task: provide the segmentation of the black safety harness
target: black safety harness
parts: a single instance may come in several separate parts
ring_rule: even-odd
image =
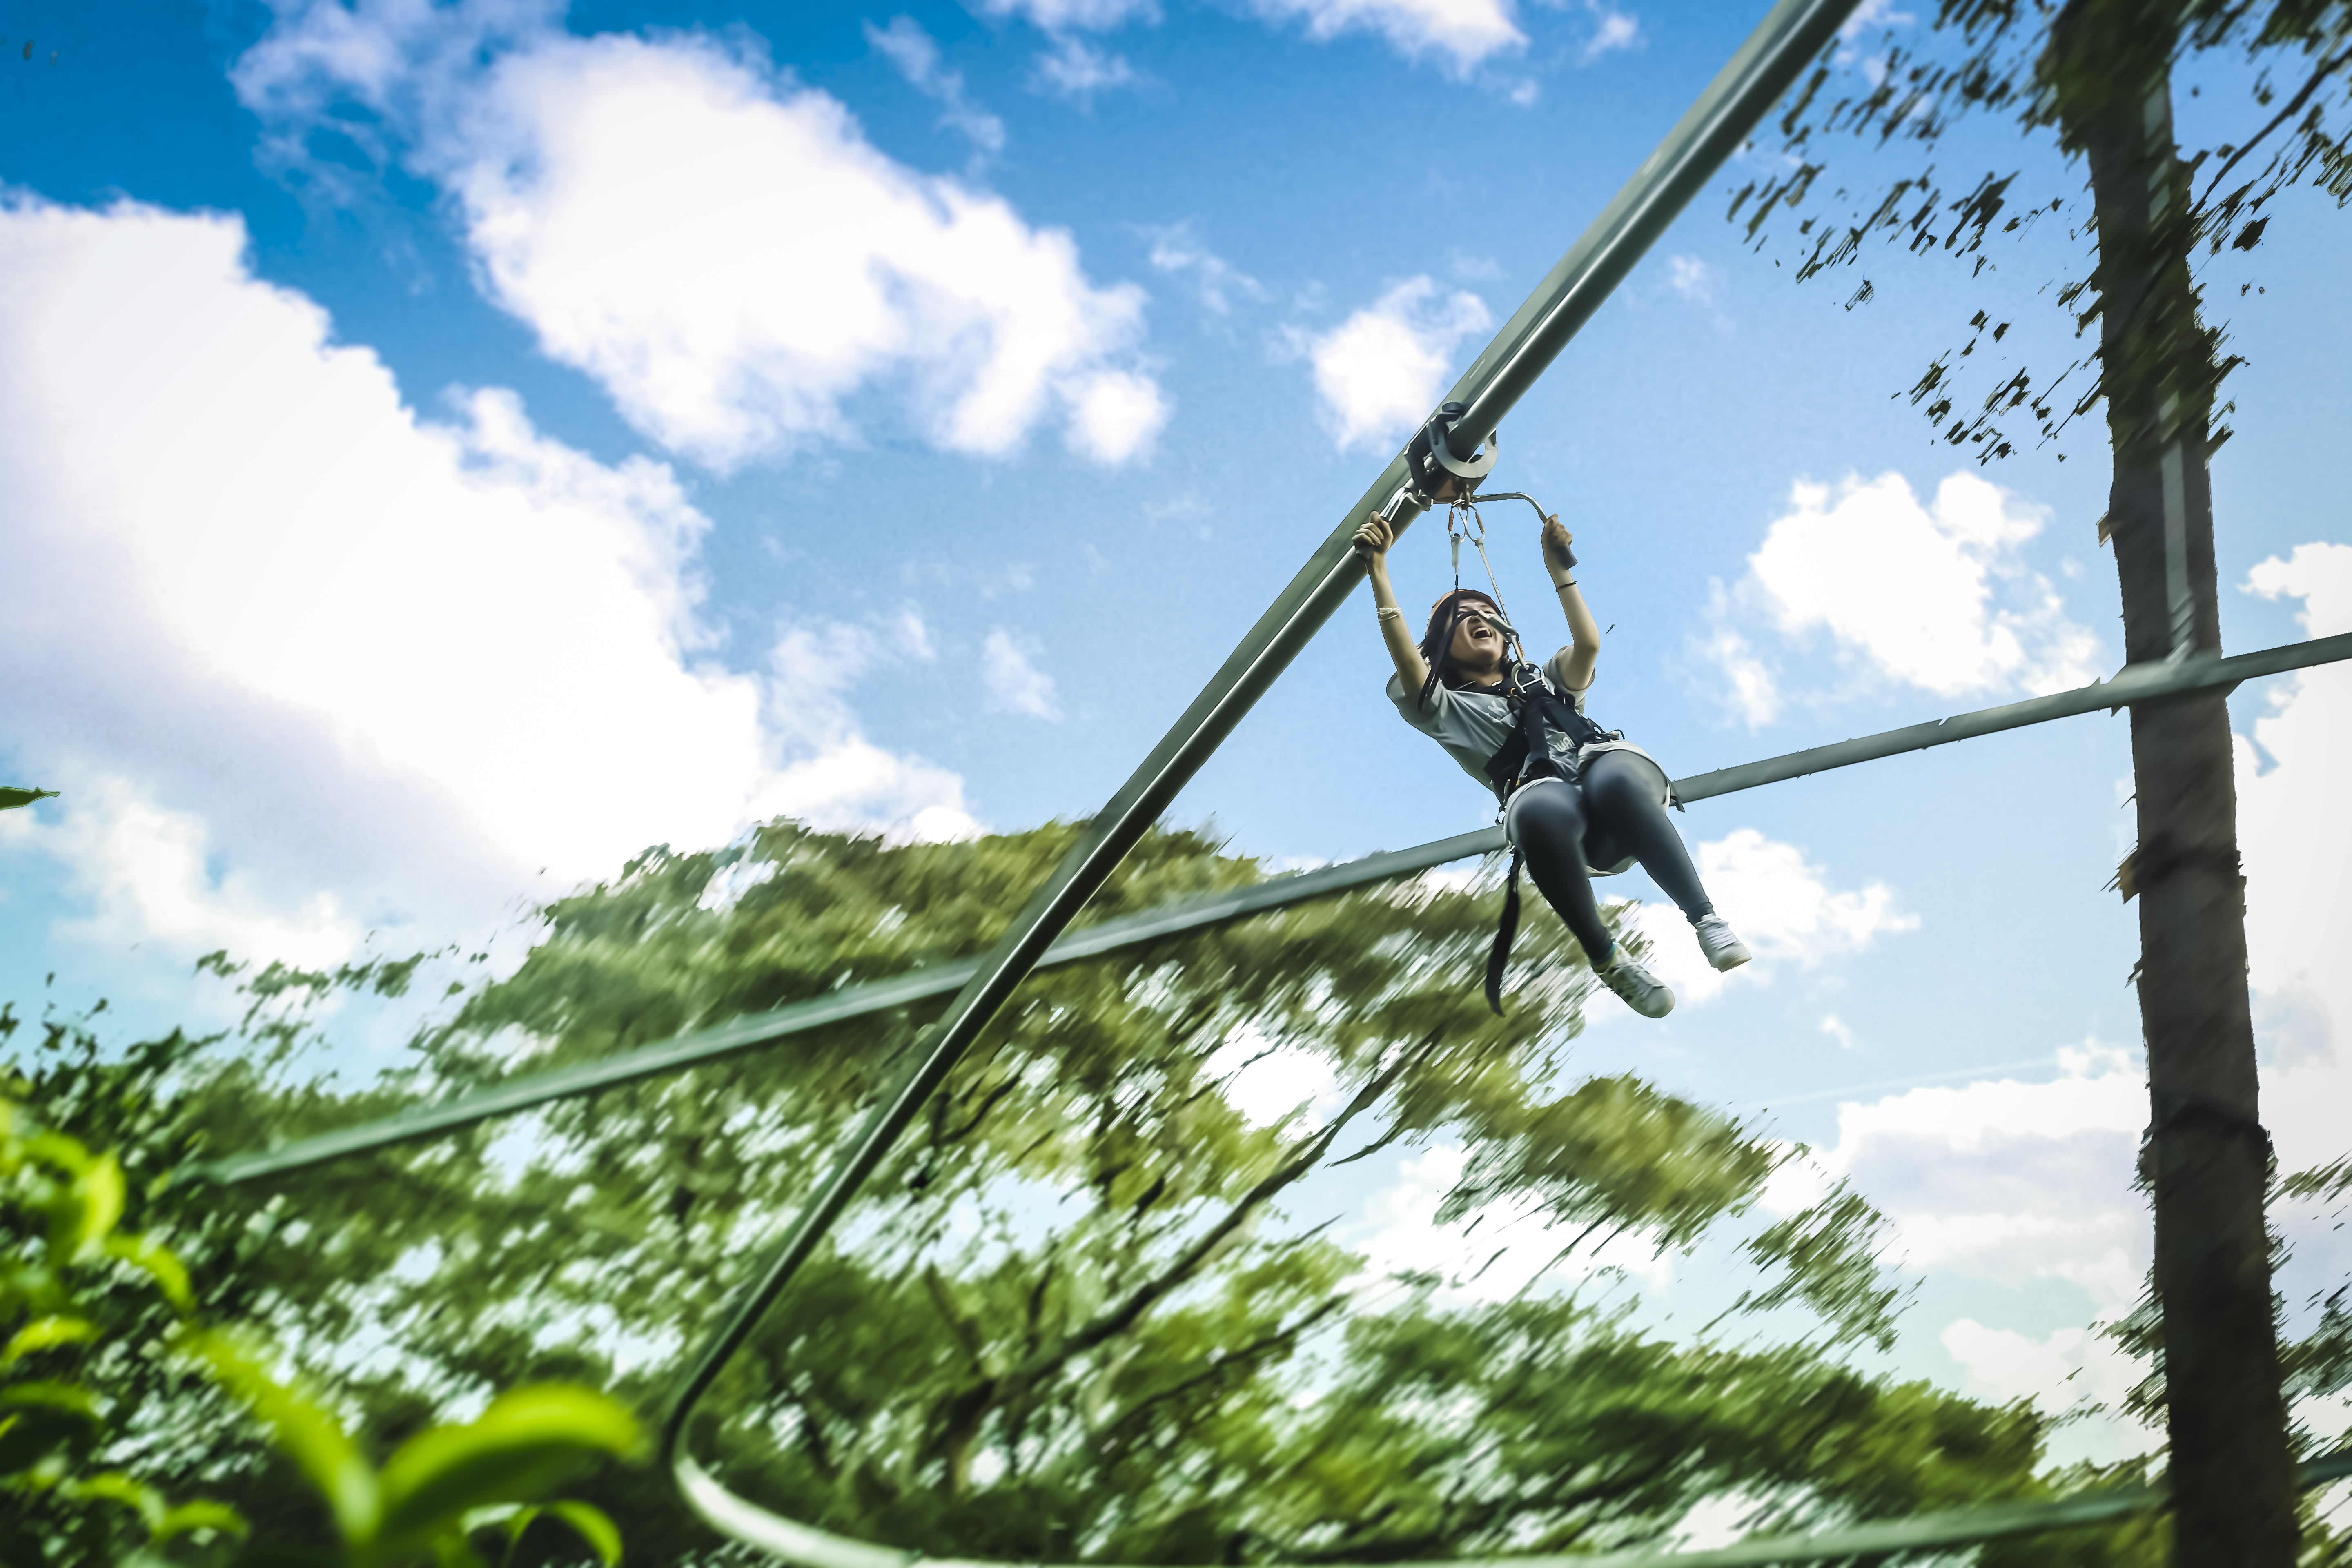
[[[1574,773],[1557,761],[1544,731],[1547,725],[1562,732],[1578,755],[1588,744],[1622,738],[1622,732],[1604,731],[1549,687],[1534,665],[1515,661],[1502,684],[1500,693],[1508,701],[1514,724],[1509,736],[1483,769],[1496,793],[1498,805],[1506,808],[1516,789],[1540,779],[1556,776],[1574,783]],[[1520,914],[1519,876],[1524,858],[1515,844],[1507,873],[1503,910],[1486,966],[1485,993],[1492,1011],[1502,1016],[1501,990]]]
[[[1477,485],[1490,472],[1498,454],[1498,434],[1490,430],[1478,455],[1464,459],[1453,450],[1451,435],[1467,413],[1464,404],[1448,402],[1431,416],[1405,450],[1409,479],[1383,515],[1406,498],[1429,510],[1445,505],[1454,580],[1454,611],[1431,658],[1431,672],[1421,701],[1441,682],[1454,631],[1467,614],[1461,602],[1461,545],[1465,538],[1474,543],[1493,588],[1494,574],[1484,547],[1484,528],[1475,508],[1481,501],[1526,500],[1546,521],[1549,519],[1534,497],[1518,492],[1477,495]],[[1484,769],[1504,809],[1517,788],[1544,777],[1574,780],[1573,764],[1564,770],[1555,758],[1544,731],[1548,724],[1569,739],[1574,756],[1593,742],[1622,739],[1622,731],[1604,731],[1548,685],[1536,666],[1521,658],[1507,658],[1506,675],[1496,687],[1469,689],[1506,697],[1513,719],[1512,732]],[[1494,1013],[1502,1016],[1501,990],[1520,914],[1519,876],[1524,858],[1515,845],[1507,877],[1504,908],[1486,968],[1486,996]],[[1491,599],[1507,655],[1526,651],[1502,608],[1498,587]],[[1450,475],[1454,486],[1449,501],[1433,499]]]

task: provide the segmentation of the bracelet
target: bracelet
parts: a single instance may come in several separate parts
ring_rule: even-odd
[[[1404,618],[1401,607],[1392,606],[1377,607],[1376,618],[1380,620],[1395,619],[1401,621]]]

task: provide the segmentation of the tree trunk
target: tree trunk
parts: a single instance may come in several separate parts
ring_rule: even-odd
[[[2125,873],[2139,905],[2142,957],[2137,973],[2153,1112],[2141,1165],[2155,1207],[2155,1268],[2174,1507],[2174,1563],[2181,1568],[2292,1568],[2297,1551],[2296,1500],[2279,1377],[2264,1208],[2271,1148],[2259,1119],[2230,728],[2221,693],[2137,705],[2130,717],[2140,842]],[[2071,0],[2054,30],[2048,75],[2068,145],[2088,155],[2097,217],[2101,351],[2114,463],[2108,521],[2122,589],[2126,658],[2135,663],[2214,656],[2220,645],[2208,453],[2218,357],[2215,336],[2200,323],[2189,267],[2189,183],[2175,153],[2169,114],[2169,58],[2179,29],[2178,6],[2126,0]]]

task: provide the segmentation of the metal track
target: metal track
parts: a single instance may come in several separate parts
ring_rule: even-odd
[[[1360,519],[1392,501],[1408,474],[1401,453],[1352,507],[1144,763],[1109,801],[934,1026],[929,1051],[880,1102],[838,1163],[687,1365],[661,1428],[661,1450],[690,1507],[722,1534],[774,1551],[772,1531],[803,1529],[727,1490],[696,1463],[688,1448],[688,1424],[698,1401],[956,1062],[1128,852],[1365,574],[1350,538]],[[1484,433],[1500,420],[1836,31],[1858,0],[1781,0],[1470,368],[1448,397],[1469,405],[1475,417],[1465,432]],[[1401,533],[1418,510],[1401,500],[1388,513]],[[818,1562],[791,1549],[781,1555]]]
[[[959,989],[979,973],[981,959],[929,966],[677,1037],[657,1045],[504,1083],[485,1090],[270,1150],[235,1155],[184,1170],[179,1179],[236,1184],[260,1181],[383,1147],[434,1137],[543,1104],[577,1098],[752,1051],[811,1030],[894,1009]],[[2231,687],[2247,680],[2352,658],[2352,633],[2228,658],[2126,668],[2109,681],[1674,780],[1675,799],[1696,802],[1908,752],[2164,697]],[[1067,963],[1397,878],[1505,847],[1500,828],[1490,827],[1222,893],[1176,902],[1058,937],[1037,963],[1038,969]]]
[[[1694,1552],[1640,1549],[1601,1554],[1475,1557],[1383,1564],[1383,1568],[1767,1568],[1961,1547],[2031,1534],[2116,1522],[2161,1510],[2169,1504],[2169,1489],[2162,1484],[2084,1492],[2046,1501],[1998,1505],[1860,1523],[1813,1534],[1755,1538],[1727,1547]],[[1111,1564],[1058,1564],[950,1559],[877,1546],[815,1530],[751,1507],[710,1480],[688,1458],[681,1468],[681,1482],[698,1513],[724,1517],[724,1532],[808,1568],[1127,1568]],[[2297,1485],[2307,1490],[2352,1476],[2352,1449],[2299,1466]],[[1256,1568],[1330,1568],[1271,1562]]]

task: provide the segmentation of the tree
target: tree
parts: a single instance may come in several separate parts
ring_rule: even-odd
[[[1737,1492],[1762,1527],[2035,1497],[2085,1478],[2036,1475],[2048,1425],[2023,1404],[1998,1409],[1857,1369],[1853,1352],[1888,1342],[1896,1299],[1873,1258],[1878,1216],[1849,1191],[1769,1226],[1752,1215],[1763,1181],[1789,1153],[1725,1117],[1628,1077],[1577,1079],[1570,1057],[1591,977],[1551,921],[1527,934],[1507,1017],[1487,1013],[1476,981],[1493,913],[1491,878],[1368,889],[1040,973],[986,1037],[717,1391],[715,1428],[697,1440],[738,1486],[824,1527],[939,1554],[1181,1562],[1374,1559],[1496,1550],[1585,1551],[1655,1537],[1707,1496]],[[426,1144],[309,1171],[279,1193],[206,1195],[246,1240],[236,1265],[277,1336],[356,1390],[388,1436],[429,1404],[526,1378],[610,1382],[651,1406],[680,1352],[924,1026],[918,1009]],[[1063,825],[972,843],[894,847],[778,824],[717,855],[649,851],[615,880],[550,906],[545,938],[510,978],[470,986],[400,1081],[348,1093],[232,1061],[186,1086],[179,1128],[221,1152],[589,1056],[984,948],[1076,828]],[[1486,1304],[1433,1272],[1381,1279],[1316,1220],[1370,1155],[1443,1139],[1467,1150],[1446,1214],[1538,1216],[1568,1275]],[[1740,1245],[1757,1278],[1723,1325],[1680,1342],[1645,1331],[1604,1274],[1575,1286],[1600,1247],[1625,1237],[1661,1250]],[[1193,834],[1149,837],[1092,911],[1103,919],[1263,876]],[[642,1562],[704,1561],[714,1546],[653,1477],[620,1473],[596,1483]],[[1321,1109],[1255,1123],[1226,1091],[1240,1063],[1272,1053],[1330,1075]],[[1989,1562],[2141,1562],[2147,1534],[2134,1527],[2000,1548]],[[264,970],[259,990],[329,996],[385,979],[366,966],[339,977]]]
[[[2115,542],[2131,661],[2210,656],[2220,650],[2209,461],[2222,440],[2216,395],[2236,361],[2221,354],[2221,331],[2204,319],[2194,258],[2260,243],[2273,198],[2308,175],[2343,202],[2352,195],[2347,132],[2330,129],[2323,90],[2352,64],[2352,8],[2334,0],[2071,0],[2061,9],[2008,0],[1942,0],[1937,23],[1967,51],[1957,63],[1936,63],[1891,45],[1868,90],[1824,105],[1825,65],[1780,122],[1795,170],[1738,194],[1753,237],[1775,211],[1806,205],[1823,166],[1810,160],[1816,135],[1870,132],[1931,153],[1960,110],[2006,110],[2089,166],[2095,259],[2087,276],[2057,294],[2082,331],[2097,326],[2096,349],[2039,390],[2021,367],[1988,395],[1971,417],[1955,416],[1954,354],[1939,355],[1910,393],[1949,439],[1991,460],[2013,449],[1999,422],[2025,407],[2048,439],[2104,400],[2113,465],[2109,510],[2100,531]],[[2296,1556],[2295,1492],[2280,1377],[2263,1209],[2270,1147],[2259,1121],[2229,726],[2221,694],[2136,706],[2131,726],[2141,843],[2118,879],[2139,901],[2143,957],[2136,973],[2150,1069],[2151,1124],[2142,1163],[2157,1221],[2154,1284],[2179,1563],[2283,1567]],[[1956,197],[1930,164],[1894,181],[1840,222],[1811,215],[1797,229],[1812,242],[1799,279],[1857,260],[1873,236],[1976,259],[2003,211],[2007,234],[2065,205],[2067,192],[2012,212],[2017,177],[1991,172]],[[2232,142],[2182,156],[2171,131],[2171,79],[2180,56],[2227,47],[2266,63],[2253,94],[2262,110],[2274,99],[2268,65],[2285,58],[2304,79],[2285,105]],[[2095,370],[2067,411],[2055,390],[2084,367]],[[2267,142],[2269,162],[2251,180],[2224,184]],[[1998,342],[2010,325],[1979,310],[1970,327]]]
[[[634,1418],[605,1395],[555,1384],[502,1393],[474,1420],[418,1432],[378,1471],[316,1395],[272,1373],[268,1347],[249,1334],[205,1323],[191,1273],[170,1247],[121,1223],[138,1194],[131,1179],[154,1147],[136,1148],[131,1163],[48,1122],[130,1120],[154,1128],[152,1100],[137,1091],[153,1066],[184,1053],[181,1036],[135,1047],[123,1063],[100,1063],[89,1035],[51,1018],[35,1057],[48,1056],[38,1075],[0,1074],[0,1494],[10,1500],[0,1535],[10,1568],[122,1563],[147,1568],[226,1562],[249,1530],[249,1515],[210,1497],[177,1501],[142,1475],[189,1444],[187,1414],[215,1429],[224,1425],[216,1387],[270,1436],[283,1465],[316,1493],[305,1499],[282,1487],[250,1516],[274,1521],[307,1504],[331,1520],[331,1542],[289,1552],[269,1540],[236,1560],[283,1568],[402,1568],[429,1555],[445,1568],[480,1564],[471,1538],[491,1530],[513,1543],[542,1516],[568,1524],[613,1568],[620,1542],[607,1517],[585,1501],[542,1500],[588,1456],[626,1454],[638,1444]],[[0,1006],[0,1040],[22,1026],[11,1009]]]

